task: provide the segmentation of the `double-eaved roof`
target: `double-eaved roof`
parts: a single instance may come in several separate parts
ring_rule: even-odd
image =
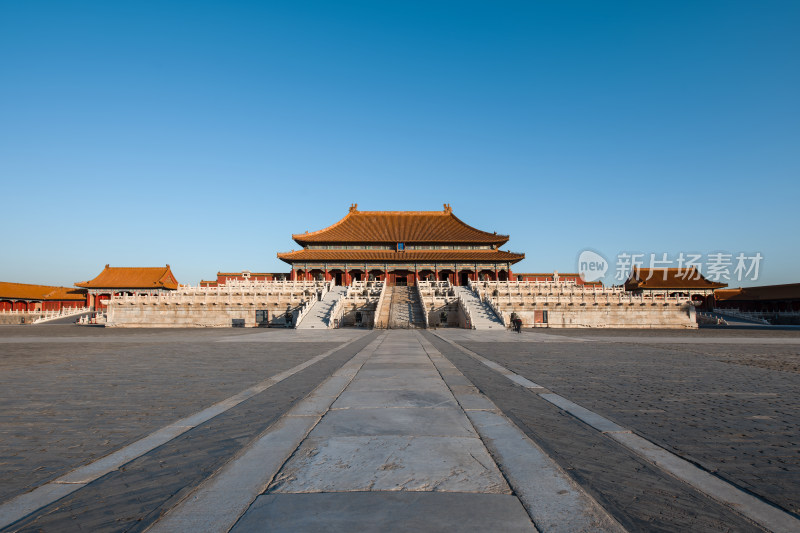
[[[478,244],[499,246],[508,241],[509,236],[479,230],[463,222],[454,215],[450,206],[446,203],[443,211],[357,211],[357,204],[353,204],[345,217],[331,226],[318,231],[292,235],[293,239],[302,246],[318,243],[383,243]]]
[[[301,262],[369,262],[438,263],[442,262],[483,263],[515,263],[525,258],[524,254],[502,251],[497,248],[508,241],[509,236],[486,232],[475,228],[462,221],[453,214],[450,206],[445,203],[443,211],[358,211],[357,204],[353,204],[346,216],[334,224],[322,230],[292,235],[294,241],[303,246],[301,250],[277,254],[278,258],[288,263]]]
[[[112,267],[107,264],[102,272],[92,280],[76,283],[75,286],[93,289],[164,289],[173,290],[178,288],[178,282],[172,273],[169,265],[162,267]]]
[[[0,282],[0,299],[21,300],[64,301],[78,301],[86,299],[86,291],[79,289],[65,287],[27,284],[7,282]]]

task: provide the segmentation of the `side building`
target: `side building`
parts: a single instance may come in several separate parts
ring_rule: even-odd
[[[695,268],[682,269],[674,268],[644,268],[634,267],[624,285],[625,290],[635,295],[645,295],[659,297],[668,296],[672,297],[679,296],[689,298],[695,306],[705,309],[710,309],[713,305],[715,291],[725,288],[727,284],[708,280]]]
[[[253,283],[262,282],[285,281],[289,279],[289,273],[261,273],[244,270],[240,272],[218,272],[215,280],[202,280],[198,283],[200,287],[219,287],[234,282]]]
[[[31,322],[43,314],[83,308],[86,304],[87,290],[65,287],[4,282],[0,282],[0,324],[22,324]]]
[[[98,311],[105,311],[108,301],[114,296],[131,295],[155,295],[165,292],[176,290],[179,285],[168,264],[164,267],[112,267],[107,264],[101,273],[92,280],[75,283],[76,286],[87,290],[86,305]]]
[[[345,217],[331,226],[318,231],[292,235],[293,240],[301,246],[300,250],[277,254],[278,258],[291,265],[291,280],[335,280],[336,285],[348,285],[353,281],[383,281],[390,285],[413,285],[418,281],[449,281],[454,285],[467,285],[468,281],[506,281],[512,279],[512,265],[524,259],[525,255],[498,249],[509,240],[509,236],[486,232],[470,226],[455,216],[449,204],[445,204],[443,211],[359,211],[354,203]]]
[[[571,283],[577,285],[595,286],[602,287],[602,282],[596,281],[592,282],[588,282],[584,280],[580,273],[560,273],[555,271],[551,273],[515,273],[514,277],[516,281],[524,282]]]
[[[774,325],[800,325],[800,283],[786,284],[725,289],[715,291],[715,311],[745,318],[764,320]]]

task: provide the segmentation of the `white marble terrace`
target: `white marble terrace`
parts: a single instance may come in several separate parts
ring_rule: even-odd
[[[491,300],[494,305],[501,309],[511,308],[519,306],[550,305],[670,305],[681,306],[690,303],[690,297],[679,295],[670,295],[664,292],[636,294],[626,291],[621,286],[613,287],[603,287],[580,285],[570,281],[481,281],[469,283],[469,287],[484,301]]]

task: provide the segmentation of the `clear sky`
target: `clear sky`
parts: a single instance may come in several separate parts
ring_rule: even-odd
[[[665,1],[661,2],[493,1],[114,2],[0,1],[0,171],[3,219],[0,229],[0,281],[67,285],[95,277],[104,266],[157,266],[169,263],[181,283],[214,278],[217,271],[288,271],[274,254],[296,248],[290,234],[320,229],[342,218],[353,201],[363,210],[439,210],[448,202],[462,220],[481,229],[512,235],[507,249],[527,253],[516,272],[575,271],[578,254],[588,247],[614,262],[619,251],[676,255],[681,252],[762,254],[758,284],[799,282],[798,207],[800,196],[800,1]]]

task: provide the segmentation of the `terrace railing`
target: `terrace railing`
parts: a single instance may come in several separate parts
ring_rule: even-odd
[[[457,300],[459,308],[465,317],[466,327],[468,329],[475,329],[473,322],[471,313],[469,307],[461,294],[457,294]]]
[[[378,324],[378,322],[383,306],[387,305],[385,301],[387,284],[383,283],[381,287],[381,291],[377,302],[373,318],[373,322],[372,326],[374,328],[380,325],[384,327],[387,325],[383,324]]]
[[[429,329],[430,326],[429,321],[429,312],[428,308],[425,304],[425,300],[423,296],[423,292],[419,283],[416,283],[416,291],[419,298],[420,304],[421,309],[422,307],[422,312],[425,329]]]
[[[653,294],[649,293],[635,294],[625,291],[623,287],[603,287],[578,285],[573,282],[470,282],[469,287],[484,301],[491,301],[495,310],[522,305],[663,305],[683,305],[691,303],[690,298],[686,296],[663,293]]]
[[[499,309],[499,308],[493,299],[484,294],[482,300],[485,304],[486,303],[499,319],[505,328],[510,327],[510,319],[507,319],[503,310]]]
[[[317,296],[316,293],[312,293],[311,297],[306,301],[301,304],[297,312],[294,322],[295,329],[302,321],[306,317],[308,312],[317,300]]]
[[[775,317],[777,313],[753,312],[740,311],[739,309],[715,308],[714,311],[715,313],[733,318],[738,318],[752,321],[767,325],[772,325],[766,317]],[[784,316],[799,316],[800,313],[783,313]]]
[[[42,315],[34,321],[34,324],[40,323],[90,312],[93,310],[88,307],[82,307],[80,308],[65,308],[56,311],[52,310],[38,312],[36,313]]]

